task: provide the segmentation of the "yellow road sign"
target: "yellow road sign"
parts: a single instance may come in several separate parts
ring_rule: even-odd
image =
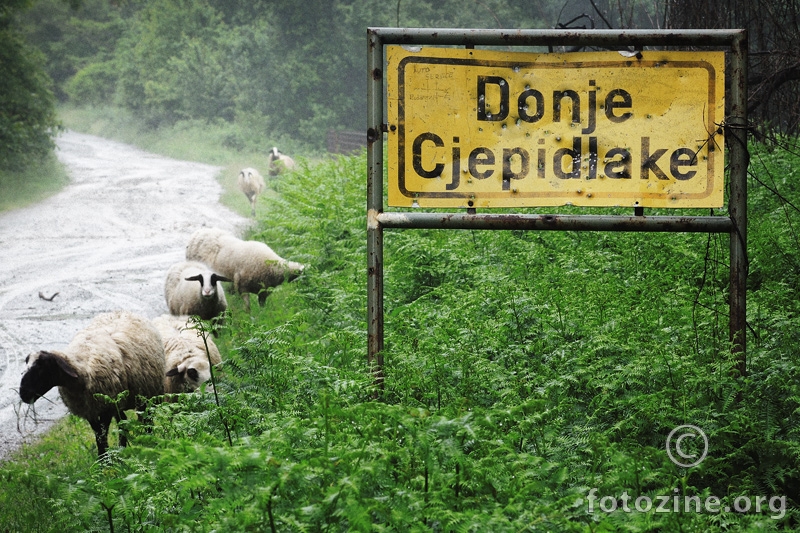
[[[506,207],[572,205],[586,206],[719,207],[723,205],[723,182],[724,52],[681,52],[643,51],[632,57],[616,52],[540,54],[469,49],[387,46],[387,76],[389,205],[431,207]]]

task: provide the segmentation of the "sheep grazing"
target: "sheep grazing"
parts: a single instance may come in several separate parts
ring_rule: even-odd
[[[204,343],[201,332],[191,326],[188,315],[180,317],[168,315],[163,315],[152,320],[153,324],[159,331],[163,340],[166,364],[166,372],[164,380],[165,393],[170,394],[194,391],[211,378],[211,372],[209,362],[215,366],[221,363],[221,355],[213,340],[207,335]],[[206,354],[206,343],[209,348]]]
[[[178,262],[171,266],[167,274],[165,284],[165,298],[170,313],[174,315],[196,315],[205,320],[212,320],[222,314],[228,308],[223,288],[218,282],[231,280],[214,272],[204,264],[194,261]]]
[[[233,290],[243,296],[246,308],[250,309],[249,293],[258,294],[259,304],[263,306],[267,296],[267,289],[278,286],[285,281],[290,281],[302,273],[305,265],[283,259],[266,244],[258,241],[244,241],[223,230],[217,229],[199,229],[192,235],[186,249],[186,260],[202,261],[227,277],[233,280]]]
[[[295,161],[289,156],[280,152],[277,147],[273,147],[270,151],[268,156],[269,174],[271,176],[276,176],[287,171],[293,170],[297,167]]]
[[[251,207],[251,216],[255,216],[256,212],[256,204],[258,196],[262,193],[265,188],[265,183],[264,179],[256,169],[247,167],[241,170],[239,174],[237,182],[240,189],[245,195],[250,203]]]
[[[40,351],[27,356],[27,369],[21,380],[19,391],[21,401],[31,404],[55,386],[59,387],[61,397],[71,413],[88,421],[95,434],[99,457],[105,456],[108,446],[108,432],[112,417],[118,421],[125,419],[124,411],[128,409],[144,410],[146,399],[162,395],[164,391],[165,357],[161,336],[149,320],[127,312],[115,312],[97,315],[84,330],[79,331],[64,351]],[[125,446],[128,440],[122,432],[119,439],[120,445]],[[119,402],[110,402],[97,395],[104,395]]]

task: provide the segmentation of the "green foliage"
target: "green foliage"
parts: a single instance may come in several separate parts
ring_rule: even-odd
[[[318,150],[323,147],[327,130],[362,130],[366,119],[366,28],[370,26],[513,27],[553,27],[562,5],[539,5],[534,9],[525,1],[488,0],[466,5],[453,1],[433,3],[419,0],[391,2],[364,1],[256,2],[146,0],[141,2],[108,3],[101,0],[86,0],[70,11],[62,0],[38,0],[23,21],[27,37],[48,57],[48,72],[55,81],[57,98],[75,105],[117,105],[137,113],[152,128],[170,126],[180,121],[223,122],[236,126],[235,140],[240,148],[271,148],[263,139],[290,139]]]
[[[27,47],[14,28],[7,25],[4,14],[0,19],[0,170],[21,170],[26,166],[46,156],[55,147],[52,138],[58,128],[58,122],[55,115],[55,101],[50,88],[50,82],[43,70],[43,57],[34,50]]]
[[[125,106],[143,113],[146,119],[156,126],[163,121],[170,123],[182,118],[209,119],[216,117],[231,119],[231,111],[224,108],[231,103],[232,94],[219,93],[219,81],[230,75],[224,68],[227,61],[217,54],[216,43],[225,27],[216,12],[205,2],[157,0],[149,3],[130,21],[128,30],[118,44],[117,61],[120,68],[118,86],[121,100]]]
[[[109,100],[113,95],[116,79],[116,68],[113,62],[103,62],[101,63],[92,63],[77,72],[65,85],[64,89],[71,99],[84,105],[101,104]]]
[[[47,59],[45,70],[54,83],[54,92],[59,101],[63,102],[68,98],[68,85],[72,83],[70,79],[85,68],[89,72],[98,72],[102,65],[114,59],[116,44],[124,30],[123,17],[126,13],[119,3],[102,0],[76,0],[68,2],[61,0],[36,0],[31,7],[19,16],[19,22],[28,42],[42,52]],[[88,104],[94,102],[81,100],[87,95],[80,93],[69,95],[74,101]],[[104,95],[113,95],[114,87],[113,82],[101,91]],[[96,85],[107,80],[96,80]]]
[[[55,155],[51,154],[38,161],[31,162],[21,170],[0,170],[0,212],[25,206],[43,199],[59,190],[69,182],[69,177],[64,167],[59,163]]]
[[[14,489],[0,493],[0,522],[29,530],[222,531],[676,531],[699,532],[798,530],[800,477],[800,389],[796,250],[800,199],[793,173],[800,160],[796,145],[752,148],[748,376],[739,377],[727,340],[727,241],[721,236],[670,234],[399,230],[385,232],[386,314],[385,391],[377,392],[366,360],[365,156],[337,158],[270,180],[251,237],[268,242],[281,256],[308,264],[302,277],[272,290],[264,307],[245,312],[239,297],[231,294],[228,327],[215,339],[224,356],[213,387],[151,407],[152,432],[135,422],[128,424],[131,447],[113,450],[109,463],[93,465],[92,433],[73,437],[84,446],[60,462],[9,463],[0,467],[0,477]],[[668,433],[681,424],[698,425],[709,438],[708,457],[688,470],[672,463],[664,449]],[[748,497],[753,507],[747,512],[705,512],[702,503],[713,497],[732,510]],[[36,501],[36,513],[55,516],[49,523],[36,522],[24,506],[3,504],[22,498]],[[653,507],[638,513],[633,504],[648,497]],[[25,449],[21,458],[35,457],[37,449]]]

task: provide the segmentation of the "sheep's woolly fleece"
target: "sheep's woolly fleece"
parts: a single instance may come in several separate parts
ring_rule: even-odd
[[[126,312],[113,312],[99,315],[92,320],[87,327],[79,331],[63,351],[52,351],[67,361],[77,372],[81,385],[79,389],[64,387],[59,387],[59,394],[72,414],[88,420],[94,420],[103,412],[115,409],[105,400],[94,396],[99,393],[114,398],[126,391],[130,392],[118,406],[122,410],[135,408],[138,396],[149,398],[163,394],[163,377],[165,373],[165,358],[161,337],[157,329],[145,318]],[[33,364],[39,353],[32,354],[29,364]]]
[[[33,440],[68,412],[55,389],[31,406],[20,403],[18,389],[27,354],[41,349],[60,350],[97,314],[123,308],[151,318],[168,312],[164,298],[164,275],[170,265],[183,259],[187,235],[202,227],[220,227],[239,234],[251,222],[218,204],[222,190],[216,178],[220,168],[157,156],[126,145],[88,135],[68,131],[57,136],[55,156],[66,166],[70,181],[60,192],[34,205],[0,213],[0,242],[2,249],[0,299],[0,337],[0,461],[25,443]],[[39,297],[39,291],[46,297],[59,293],[51,302]]]
[[[174,315],[196,315],[205,320],[210,320],[222,314],[227,308],[227,302],[221,282],[216,280],[219,276],[205,265],[195,261],[182,261],[171,266],[166,275],[164,290],[165,298],[170,313]],[[202,280],[186,280],[199,275],[202,276]],[[204,283],[209,293],[205,296],[203,295]],[[212,280],[217,282],[212,284]]]
[[[201,229],[193,233],[186,248],[186,259],[203,262],[211,267],[217,272],[232,280],[234,292],[247,296],[248,293],[257,294],[264,288],[276,287],[288,279],[296,278],[304,269],[304,265],[283,259],[265,243],[251,240],[244,241],[223,230],[217,229]],[[245,304],[249,304],[248,296]]]
[[[289,156],[280,152],[277,147],[273,147],[269,153],[268,159],[269,161],[269,176],[277,176],[284,172],[296,169],[296,162]]]
[[[179,375],[165,377],[164,385],[166,393],[190,392],[197,389],[201,384],[209,380],[211,376],[209,361],[215,366],[221,363],[221,355],[211,336],[207,335],[204,341],[200,332],[194,328],[188,316],[161,315],[152,321],[161,335],[164,345],[167,372],[177,368]],[[197,377],[193,377],[186,373],[193,368]]]
[[[238,176],[237,181],[240,190],[244,193],[251,205],[251,215],[255,217],[257,198],[263,192],[266,186],[263,176],[254,168],[249,167],[241,170]]]

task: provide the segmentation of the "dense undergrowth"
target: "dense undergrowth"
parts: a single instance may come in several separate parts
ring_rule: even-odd
[[[366,360],[365,156],[336,158],[269,182],[272,193],[259,204],[259,225],[254,234],[288,258],[310,265],[302,277],[273,291],[264,307],[246,314],[235,296],[228,329],[218,338],[225,360],[216,377],[219,406],[209,391],[152,407],[155,423],[151,434],[132,423],[132,446],[114,450],[108,464],[96,463],[88,423],[70,418],[40,445],[22,449],[16,461],[1,465],[0,530],[21,531],[781,531],[800,530],[800,427],[799,256],[800,191],[798,147],[751,147],[747,377],[738,378],[728,344],[728,244],[726,235],[548,232],[399,230],[385,232],[386,313],[385,390],[376,392]],[[684,423],[702,428],[709,442],[707,458],[692,469],[675,466],[664,447],[670,431]]]

